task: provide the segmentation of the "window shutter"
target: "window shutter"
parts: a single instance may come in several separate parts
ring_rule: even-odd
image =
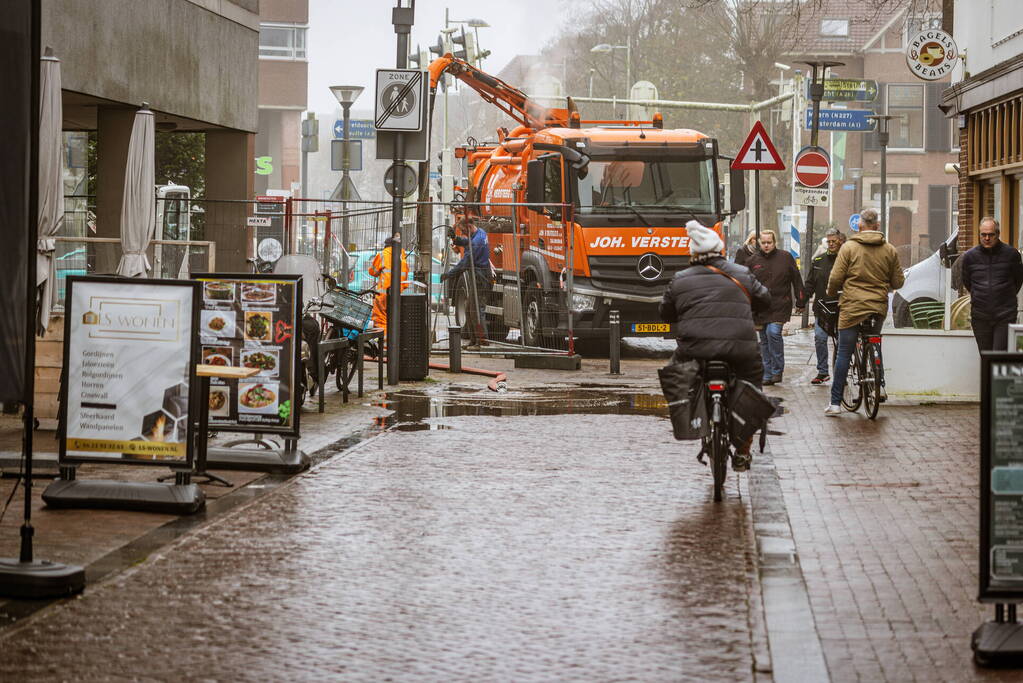
[[[876,100],[872,103],[871,108],[875,115],[881,115],[885,113],[886,93],[886,84],[878,82],[878,95]],[[869,151],[876,151],[880,150],[877,132],[869,132],[865,134],[863,141],[863,149]]]
[[[925,151],[931,151],[946,152],[950,151],[950,132],[951,124],[938,107],[941,100],[941,95],[948,85],[944,83],[927,83],[925,94]]]
[[[928,232],[930,248],[936,250],[940,245],[950,234],[949,217],[949,193],[953,186],[943,185],[928,185]]]

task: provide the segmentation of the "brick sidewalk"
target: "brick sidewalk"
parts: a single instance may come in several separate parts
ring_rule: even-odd
[[[775,425],[786,434],[773,438],[771,444],[816,624],[833,681],[976,680],[1019,680],[1020,673],[996,673],[974,668],[970,646],[971,632],[992,616],[992,608],[977,604],[979,409],[977,404],[919,405],[903,399],[883,404],[876,422],[868,420],[860,413],[827,419],[823,414],[829,388],[808,385],[816,369],[803,363],[810,339],[786,339],[790,360],[785,383],[769,390],[785,398],[789,413]]]

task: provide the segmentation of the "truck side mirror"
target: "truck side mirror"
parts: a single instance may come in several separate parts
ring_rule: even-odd
[[[545,164],[542,159],[534,159],[527,162],[527,173],[526,202],[532,204],[542,204],[544,201],[544,186]],[[542,207],[527,207],[533,211],[541,211]]]
[[[742,170],[730,169],[729,174],[730,193],[729,202],[729,213],[735,214],[742,210],[746,207],[746,199],[744,183],[744,174]]]

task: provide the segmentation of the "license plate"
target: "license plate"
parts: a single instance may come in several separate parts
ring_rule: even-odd
[[[638,323],[632,325],[632,331],[635,333],[665,333],[670,332],[670,324],[664,323]]]

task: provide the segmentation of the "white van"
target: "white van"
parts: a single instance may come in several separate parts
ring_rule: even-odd
[[[945,289],[952,289],[951,300],[957,299],[959,295],[953,287],[950,266],[957,252],[958,229],[929,257],[905,270],[905,284],[891,296],[891,307],[892,319],[895,327],[914,327],[910,311],[910,304],[918,302],[945,302]]]

